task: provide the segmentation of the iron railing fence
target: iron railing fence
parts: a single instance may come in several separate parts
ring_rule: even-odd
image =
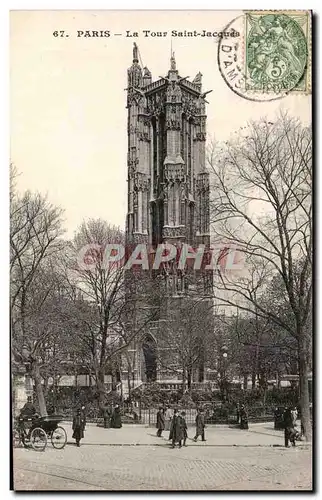
[[[203,407],[206,424],[237,424],[237,407],[230,405],[215,405],[214,402],[203,402],[195,403],[193,407],[186,408],[179,405],[172,405],[178,409],[179,412],[184,411],[186,421],[189,426],[194,425],[197,413],[197,408]],[[140,403],[133,406],[124,403],[120,405],[122,420],[123,423],[142,424],[155,427],[156,423],[158,410],[161,405],[157,403],[153,403],[149,406]],[[276,405],[270,405],[264,406],[256,404],[247,406],[248,422],[256,422],[273,421]],[[99,424],[103,422],[103,415],[98,407],[90,407],[85,404],[86,421]],[[74,408],[56,408],[55,413],[61,414],[65,420],[72,420],[74,412]]]
[[[227,410],[219,408],[218,410],[206,409],[204,410],[205,422],[207,424],[237,424],[237,409],[232,410],[232,409]],[[259,422],[274,421],[274,413],[275,407],[256,407],[254,406],[247,409],[248,419],[251,422]],[[145,408],[140,410],[138,416],[138,422],[145,425],[154,426],[156,425],[158,407],[150,408]],[[178,412],[184,411],[186,423],[190,426],[195,424],[197,412],[197,408],[185,408],[181,407]]]

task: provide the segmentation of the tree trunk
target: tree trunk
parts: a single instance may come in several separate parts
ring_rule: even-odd
[[[184,367],[183,366],[182,373],[182,391],[184,395],[186,388],[186,371]]]
[[[132,397],[131,382],[131,375],[129,367],[128,366],[127,375],[128,392],[128,398],[130,402],[132,401]]]
[[[112,392],[116,392],[117,386],[117,380],[116,371],[113,367],[112,372]]]
[[[104,376],[104,372],[100,370],[96,377],[97,381],[98,400],[99,406],[100,409],[104,407],[105,405],[105,389]]]
[[[301,412],[301,423],[303,427],[305,436],[307,441],[310,441],[312,438],[312,430],[310,413],[309,402],[309,393],[308,374],[307,351],[307,345],[306,340],[301,338],[301,335],[298,343],[299,371],[300,402]]]
[[[191,392],[191,388],[192,376],[192,371],[193,370],[189,369],[187,371],[187,385],[189,393]]]
[[[42,379],[37,361],[33,361],[32,364],[32,368],[31,373],[33,378],[35,382],[35,386],[36,390],[40,413],[41,416],[47,416],[47,412],[45,399],[43,389],[42,383]]]
[[[245,374],[243,377],[244,381],[243,379],[243,390],[246,391],[247,391],[248,383],[248,375]]]

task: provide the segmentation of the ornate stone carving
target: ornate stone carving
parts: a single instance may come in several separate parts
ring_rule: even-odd
[[[160,90],[151,95],[147,97],[147,110],[151,115],[155,115],[156,116],[162,112],[164,112],[164,108],[166,99],[166,95],[164,90]]]
[[[181,128],[181,124],[179,120],[175,119],[167,119],[166,122],[166,129],[169,130],[180,130]]]
[[[195,140],[200,141],[206,141],[206,133],[204,132],[197,132],[196,135]]]
[[[150,181],[149,177],[145,174],[140,172],[136,172],[134,176],[134,189],[138,191],[144,191],[148,190],[150,185]]]
[[[145,142],[150,142],[150,140],[149,133],[147,132],[139,132],[138,135],[139,140],[141,140]]]
[[[183,93],[182,98],[183,107],[183,111],[188,115],[192,115],[191,116],[195,115],[197,111],[196,98],[190,94],[186,93]]]
[[[196,185],[197,192],[202,192],[209,191],[209,174],[206,172],[198,174],[197,178]]]
[[[172,82],[168,85],[166,94],[168,103],[173,102],[181,102],[182,97],[182,93],[179,85],[176,82]]]
[[[132,124],[130,124],[128,128],[129,133],[138,133],[139,131],[139,127],[135,126]]]
[[[185,238],[186,236],[186,230],[185,226],[164,226],[162,231],[164,239],[165,238]]]
[[[134,244],[147,243],[148,243],[148,235],[143,233],[134,232],[132,237],[132,241]]]
[[[166,182],[184,182],[186,177],[185,172],[185,165],[179,164],[181,165],[174,165],[170,164],[172,165],[165,165],[164,170],[164,177]]]

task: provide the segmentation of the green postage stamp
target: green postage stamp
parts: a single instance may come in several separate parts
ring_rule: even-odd
[[[310,29],[311,11],[252,11],[245,14],[245,44],[244,49],[245,77],[246,90],[265,93],[274,93],[295,91],[310,92],[310,73],[311,63],[310,56],[311,52],[310,41],[311,36]]]

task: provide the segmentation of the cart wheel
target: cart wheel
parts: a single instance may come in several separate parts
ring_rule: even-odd
[[[57,427],[51,434],[51,441],[54,448],[59,449],[63,449],[67,442],[67,435],[65,430],[63,427],[57,426]]]
[[[30,443],[32,447],[35,451],[43,451],[45,448],[47,444],[47,436],[45,431],[41,428],[38,427],[33,429],[30,435]]]
[[[18,447],[22,444],[20,432],[16,429],[14,429],[13,432],[13,446],[14,448]]]

